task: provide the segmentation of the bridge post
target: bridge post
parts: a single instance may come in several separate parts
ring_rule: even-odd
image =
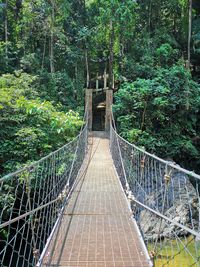
[[[104,76],[103,74],[104,80],[104,89],[108,88],[107,87],[107,79],[106,68],[105,66],[104,72]]]
[[[110,130],[110,124],[111,114],[111,110],[113,102],[113,90],[106,90],[106,108],[105,123],[105,130],[108,131]]]
[[[99,84],[98,76],[98,72],[97,71],[96,78],[96,94],[98,94]]]
[[[90,132],[92,129],[92,116],[93,118],[92,113],[92,102],[93,90],[91,89],[86,89],[85,92],[85,109],[89,110],[88,111],[88,128]]]

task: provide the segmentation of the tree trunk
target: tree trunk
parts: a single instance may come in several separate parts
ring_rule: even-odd
[[[191,47],[191,40],[192,24],[192,0],[188,0],[189,2],[189,19],[188,34],[188,57],[187,68],[190,69],[191,57],[191,51],[190,53]]]
[[[85,52],[85,57],[86,71],[86,88],[89,88],[89,84],[90,78],[89,70],[88,57],[88,52],[86,47]]]
[[[104,76],[104,89],[108,88],[107,87],[107,74],[106,69],[106,65],[105,63]]]
[[[5,10],[5,49],[6,63],[6,67],[8,64],[8,18],[7,14],[8,4],[8,0],[6,0],[5,5],[6,5]]]
[[[46,51],[46,43],[47,39],[46,41],[47,37],[47,35],[45,32],[45,36],[43,50],[42,60],[42,64],[41,68],[43,69],[44,67],[44,63]]]
[[[73,97],[76,101],[77,98],[78,86],[78,65],[76,61],[75,70],[75,90],[73,90]]]
[[[149,1],[148,14],[148,24],[149,38],[151,35],[151,22],[152,8],[152,0]]]
[[[50,46],[50,69],[51,73],[54,73],[55,69],[54,68],[54,51],[53,46],[54,38],[53,33],[51,33]]]
[[[113,76],[114,78],[113,71],[113,58],[114,58],[113,54],[114,38],[114,28],[113,23],[111,18],[110,20],[110,36],[109,53],[109,89],[114,89],[114,80]]]
[[[97,71],[96,76],[96,90],[100,89],[99,88],[99,81],[98,78],[99,80],[99,75]],[[96,93],[98,93],[97,90]]]
[[[54,0],[51,0],[52,7],[51,22],[51,28],[50,43],[50,69],[51,73],[54,73],[55,72],[54,63],[54,28],[55,12],[55,4]]]
[[[89,88],[90,84],[90,75],[89,68],[88,51],[88,42],[87,37],[83,40],[82,46],[85,52],[85,62],[86,78],[86,88]],[[87,1],[83,0],[81,2],[82,11],[83,11],[82,19],[82,23],[84,27],[87,27],[87,15],[86,2]]]
[[[144,109],[142,115],[141,129],[143,131],[144,126],[145,122],[145,119],[147,107],[147,102],[145,99],[144,104]]]

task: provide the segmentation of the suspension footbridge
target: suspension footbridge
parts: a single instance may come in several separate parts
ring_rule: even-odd
[[[132,266],[136,267],[157,266],[200,266],[200,176],[182,168],[175,164],[159,158],[128,142],[119,136],[116,130],[114,118],[111,111],[109,132],[88,132],[88,116],[85,116],[86,121],[78,136],[72,141],[61,148],[35,163],[0,179],[0,266],[63,266],[125,267]]]
[[[126,198],[118,180],[109,151],[109,142],[104,133],[93,133],[90,157],[85,164],[87,169],[83,175],[84,169],[80,174],[80,179],[64,212],[62,220],[53,237],[45,254],[42,266],[139,266],[150,266],[148,260],[149,260],[147,252],[132,217],[132,213],[128,206]]]

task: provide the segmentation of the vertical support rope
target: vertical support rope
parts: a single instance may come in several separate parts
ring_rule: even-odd
[[[34,214],[30,214],[29,218],[31,226],[32,237],[33,245],[33,249],[32,247],[33,252],[34,264],[36,264],[39,258],[39,250],[37,248],[37,244],[36,244],[34,228],[33,219]],[[31,186],[30,179],[30,173],[29,173],[27,178],[26,185],[26,189],[28,201],[29,212],[30,211],[32,210],[31,203],[30,190]]]
[[[162,214],[164,214],[165,206],[166,199],[167,195],[167,189],[168,187],[170,174],[168,174],[167,170],[168,165],[166,163],[166,172],[165,176],[164,180],[165,178],[165,183],[164,194],[162,206]],[[154,248],[152,254],[153,258],[156,254],[157,244],[161,234],[162,226],[163,218],[160,218],[160,221],[158,233],[154,244]]]
[[[77,152],[79,147],[80,141],[80,137],[77,142],[76,149],[74,154],[73,161],[71,166],[69,175],[65,189],[67,193],[67,189],[68,190],[70,184],[70,180],[72,175],[73,170],[75,161],[77,156]],[[86,119],[86,128],[88,124],[88,103],[87,103],[85,112],[84,117],[83,121],[84,120]],[[82,124],[80,132],[82,132],[83,128],[83,126]]]
[[[120,147],[118,138],[116,138],[117,142],[117,145],[120,159],[122,166],[123,173],[125,181],[126,190],[126,194],[129,194],[130,192],[130,187],[128,183],[125,169],[122,156]],[[111,120],[113,123],[114,129],[116,132],[116,126],[112,110],[111,108]],[[112,122],[111,125],[110,132],[112,128]]]

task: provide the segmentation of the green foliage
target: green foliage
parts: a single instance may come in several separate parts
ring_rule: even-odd
[[[81,91],[83,87],[83,84],[76,84],[76,81],[75,81],[69,77],[69,75],[65,72],[56,72],[52,74],[46,73],[42,73],[40,76],[40,80],[38,86],[38,91],[41,97],[46,100],[50,101],[54,100],[53,101],[57,104],[61,103],[66,108],[64,109],[71,108],[76,108],[77,103],[76,99],[79,99],[80,104],[81,102],[81,97],[83,100],[83,96],[81,92]],[[80,88],[75,88],[78,86]]]
[[[4,73],[8,73],[14,71],[16,63],[16,58],[18,55],[18,50],[14,45],[13,43],[9,42],[6,43],[6,42],[0,40],[0,75]],[[7,49],[7,54],[6,52]]]
[[[22,71],[26,71],[28,73],[32,73],[37,72],[37,71],[40,67],[39,62],[40,64],[38,57],[37,59],[37,55],[34,53],[32,53],[30,54],[25,55],[21,58],[20,63],[20,67],[24,70]]]
[[[155,78],[149,79],[138,79],[131,83],[124,83],[116,95],[116,101],[114,107],[119,127],[121,134],[131,142],[137,143],[140,146],[144,146],[147,150],[160,155],[165,158],[170,157],[187,165],[194,159],[198,162],[200,154],[200,147],[195,146],[193,139],[198,133],[198,121],[197,117],[200,107],[200,86],[193,81],[188,71],[182,65],[175,65],[169,69],[159,68],[156,72]]]
[[[77,134],[82,124],[79,114],[70,110],[66,113],[59,110],[59,106],[55,107],[50,101],[43,101],[38,97],[38,93],[34,87],[37,77],[24,73],[18,73],[17,77],[11,74],[3,75],[0,79],[0,131],[0,166],[1,174],[12,170],[24,163],[28,161],[32,161],[36,160],[69,141]]]
[[[165,66],[169,65],[168,66],[175,62],[176,57],[178,53],[178,50],[173,49],[171,45],[167,43],[164,43],[166,44],[162,44],[158,49],[157,47],[156,54],[157,56],[161,66]]]

